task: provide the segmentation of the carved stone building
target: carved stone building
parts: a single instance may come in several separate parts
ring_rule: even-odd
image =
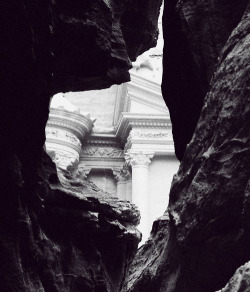
[[[139,72],[134,68],[131,73],[131,82],[117,86],[117,85],[105,90],[62,94],[55,97],[51,104],[50,118],[46,130],[47,139],[46,146],[48,152],[59,167],[67,169],[79,177],[92,182],[105,191],[124,200],[132,201],[139,207],[141,214],[141,221],[139,228],[143,234],[143,241],[148,237],[153,221],[163,213],[168,201],[168,195],[173,174],[177,171],[178,162],[175,156],[169,114],[162,97],[159,82],[140,76]],[[148,64],[146,70],[151,70]],[[140,67],[144,68],[143,62]]]
[[[157,47],[148,51],[138,58],[131,71],[131,82],[125,84],[111,86],[110,89],[60,94],[52,99],[50,117],[46,130],[47,138],[46,146],[47,150],[58,166],[69,170],[77,176],[92,182],[105,191],[124,200],[129,200],[137,205],[141,213],[141,222],[138,229],[143,232],[143,242],[148,237],[153,221],[163,214],[168,203],[168,195],[173,175],[176,173],[179,164],[174,154],[174,149],[170,119],[168,110],[163,100],[160,87],[162,72],[162,37],[161,33]]]

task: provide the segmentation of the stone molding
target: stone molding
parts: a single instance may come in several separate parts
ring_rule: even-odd
[[[158,152],[164,154],[164,153],[173,152],[170,148],[173,148],[173,143],[171,131],[170,129],[163,129],[141,128],[136,128],[131,130],[127,139],[127,141],[124,147],[125,152],[135,147],[137,148],[141,148],[141,150],[145,150],[144,147],[146,146],[152,150],[154,152]]]
[[[47,127],[59,128],[67,131],[71,133],[77,137],[82,142],[85,136],[85,135],[91,131],[95,122],[91,119],[89,114],[85,116],[79,113],[71,112],[68,111],[63,109],[57,109],[51,108],[47,125]]]
[[[170,130],[172,126],[171,125],[170,119],[169,117],[165,115],[153,114],[148,114],[128,113],[122,113],[122,115],[117,127],[116,135],[119,140],[124,144],[126,143],[128,137],[131,130],[136,127],[137,128],[147,128],[164,129],[168,129]]]
[[[119,146],[119,145],[115,139],[115,135],[113,140],[109,140],[109,139],[105,137],[101,139],[96,139],[91,135],[88,140],[87,139],[85,146],[88,147],[86,146],[94,147],[92,146],[103,147],[114,147],[114,148]]]
[[[169,138],[170,136],[171,135],[167,132],[149,132],[145,132],[141,130],[131,130],[130,134],[128,135],[132,138],[152,138],[156,139]]]

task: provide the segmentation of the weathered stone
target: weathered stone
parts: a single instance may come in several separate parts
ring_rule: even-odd
[[[142,291],[140,287],[144,287],[143,291],[181,292],[192,291],[207,292],[221,289],[233,274],[236,268],[248,261],[250,257],[249,208],[250,147],[250,53],[250,3],[241,20],[230,36],[222,50],[205,101],[198,124],[192,139],[188,146],[179,170],[173,181],[170,193],[170,201],[168,209],[169,219],[168,226],[164,225],[156,234],[152,234],[151,242],[156,242],[156,248],[163,246],[165,251],[155,255],[155,243],[148,252],[148,244],[138,252],[128,280],[130,291]],[[145,254],[151,254],[149,261],[144,258],[145,264],[139,259]],[[168,229],[166,237],[159,239],[158,234],[166,232]],[[155,260],[154,270],[150,268]],[[141,274],[134,273],[141,268]],[[155,284],[158,290],[154,290],[153,285]]]
[[[237,270],[234,275],[230,280],[228,284],[222,289],[216,292],[249,292],[250,290],[250,262],[247,262],[246,264],[242,266],[238,269]]]
[[[140,233],[134,228],[139,222],[139,212],[134,206],[127,202],[123,202],[104,193],[99,189],[80,180],[75,180],[66,174],[60,173],[61,183],[57,178],[55,167],[48,156],[44,153],[43,165],[47,167],[40,167],[35,183],[28,190],[23,182],[21,165],[17,158],[13,158],[16,174],[9,178],[11,184],[1,198],[1,207],[0,240],[1,251],[0,256],[1,265],[0,272],[0,291],[12,291],[119,291],[128,267],[134,255],[140,238]],[[19,193],[16,191],[19,184]]]
[[[152,11],[151,1],[78,1],[73,2],[48,0],[42,1],[21,1],[5,0],[1,2],[0,21],[1,28],[0,41],[1,82],[0,91],[0,151],[0,286],[0,292],[21,291],[27,292],[34,291],[75,291],[119,291],[126,274],[127,268],[136,250],[140,235],[136,229],[139,217],[138,211],[131,205],[108,196],[95,187],[61,174],[61,184],[57,177],[55,166],[43,150],[45,139],[45,126],[48,118],[50,98],[54,93],[69,90],[98,89],[129,80],[128,70],[132,59],[154,44],[157,36],[157,18],[161,1],[155,1]],[[135,33],[135,22],[125,22],[128,15],[140,23]],[[131,35],[133,30],[137,37],[132,39]],[[145,6],[141,11],[142,2]]]
[[[65,91],[75,91],[105,88],[115,84],[119,84],[130,80],[128,71],[131,67],[131,60],[134,61],[138,55],[156,44],[158,34],[157,23],[160,7],[162,0],[158,0],[153,3],[149,0],[125,1],[104,0],[100,1],[74,1],[74,4],[64,0],[58,0],[53,8],[54,14],[54,28],[53,32],[55,61],[54,72],[54,89],[56,92]]]
[[[175,143],[175,148],[177,159],[182,160],[187,144],[190,142],[199,118],[204,99],[209,88],[209,84],[219,57],[222,48],[233,30],[240,20],[245,10],[248,0],[243,0],[237,1],[237,5],[231,1],[223,1],[217,0],[207,1],[197,0],[199,1],[166,0],[164,6],[163,24],[164,42],[165,42],[163,63],[164,69],[162,86],[163,96],[169,109],[173,127],[173,135]]]

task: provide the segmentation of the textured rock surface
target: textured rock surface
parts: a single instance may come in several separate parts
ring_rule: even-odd
[[[230,280],[228,284],[222,289],[216,292],[233,292],[231,291],[238,292],[244,292],[250,291],[250,264],[248,261],[246,264],[242,266],[238,269],[237,270],[234,275]]]
[[[118,291],[126,273],[127,267],[137,247],[139,236],[135,228],[138,222],[138,211],[130,204],[119,202],[95,188],[62,176],[62,186],[58,181],[54,166],[42,149],[45,139],[45,126],[48,116],[49,101],[53,93],[68,90],[98,89],[129,80],[128,71],[132,59],[154,44],[157,34],[157,18],[161,1],[156,1],[152,7],[151,1],[110,1],[106,0],[76,1],[23,1],[5,0],[1,2],[0,21],[0,60],[1,64],[0,109],[0,248],[0,292],[60,291]],[[126,16],[136,20],[128,22]],[[136,34],[137,38],[131,38],[132,32]],[[135,32],[136,21],[140,24]],[[144,9],[140,10],[143,3]]]
[[[101,0],[103,1],[92,0],[84,1],[79,0],[71,3],[65,0],[60,0],[52,7],[55,12],[53,33],[55,60],[54,75],[55,81],[54,86],[56,91],[68,91],[72,90],[77,91],[89,89],[95,89],[107,87],[111,85],[129,81],[129,75],[128,71],[131,67],[131,60],[134,61],[138,55],[156,44],[158,34],[157,21],[162,0],[152,1],[146,0],[128,1]]]
[[[237,5],[232,1],[222,0],[224,1],[217,0],[205,1],[201,0],[195,1],[187,0],[189,1],[165,0],[163,20],[163,26],[164,40],[165,44],[163,66],[164,64],[162,88],[164,98],[169,109],[173,126],[173,135],[175,143],[175,149],[178,159],[182,160],[186,146],[190,141],[194,132],[209,85],[212,76],[221,50],[233,30],[240,20],[246,8],[248,1],[244,0],[237,1]]]
[[[233,31],[222,50],[210,86],[194,136],[188,146],[179,170],[173,181],[170,193],[170,203],[167,211],[170,219],[166,223],[159,221],[158,225],[162,227],[152,237],[149,243],[139,250],[127,281],[130,291],[147,291],[177,292],[196,291],[208,292],[220,289],[225,285],[236,269],[250,259],[250,252],[249,247],[250,241],[249,218],[250,214],[249,201],[250,157],[250,53],[250,3],[238,25]],[[160,233],[167,234],[160,240]],[[142,270],[140,275],[134,271]],[[159,290],[154,290],[154,285]]]
[[[1,251],[0,256],[0,291],[6,292],[13,291],[72,291],[76,292],[101,291],[119,291],[129,265],[135,253],[141,235],[135,228],[139,220],[139,212],[134,206],[126,202],[121,202],[95,187],[61,173],[59,182],[54,165],[45,153],[43,159],[32,185],[28,189],[24,182],[22,166],[16,157],[12,159],[12,167],[15,167],[15,174],[10,168],[4,174],[8,179],[10,184],[1,197],[0,244]],[[2,175],[1,179],[6,179]]]
[[[168,288],[175,279],[169,279],[169,272],[172,273],[173,268],[178,268],[179,263],[178,258],[174,258],[174,256],[169,260],[165,258],[165,254],[171,254],[175,250],[168,243],[170,229],[169,228],[169,218],[168,213],[155,221],[152,229],[151,234],[148,240],[138,251],[130,269],[130,274],[124,283],[122,291],[124,292],[135,291],[168,291]]]

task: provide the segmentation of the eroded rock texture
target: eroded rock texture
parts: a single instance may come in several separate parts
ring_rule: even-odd
[[[159,12],[160,1],[155,1],[153,7],[150,0],[126,1],[99,0],[83,1],[65,1],[61,0],[25,1],[3,0],[0,5],[0,60],[1,64],[0,93],[0,166],[0,292],[60,291],[119,291],[129,263],[134,255],[139,239],[139,235],[135,228],[138,223],[138,211],[131,205],[114,199],[93,187],[63,175],[59,184],[54,166],[43,150],[45,138],[45,127],[48,116],[50,98],[53,93],[70,90],[98,89],[129,80],[128,71],[132,59],[155,43],[157,34],[157,19]],[[135,21],[127,21],[127,16]],[[138,37],[132,38],[132,33]]]
[[[238,24],[246,8],[248,1],[244,0],[237,1],[237,4],[232,1],[225,0],[221,1],[217,0],[207,1],[200,0],[196,1],[169,0],[165,0],[163,20],[163,29],[165,46],[163,64],[164,66],[162,88],[164,98],[169,109],[173,126],[173,134],[175,145],[175,149],[178,159],[182,160],[187,144],[190,142],[199,118],[204,99],[208,90],[210,81],[217,63],[220,52],[232,31]]]
[[[237,270],[234,275],[230,280],[229,282],[224,288],[216,292],[228,292],[235,291],[233,292],[247,291],[245,292],[249,291],[250,287],[250,264],[248,261],[246,264],[242,266],[238,269]]]
[[[48,156],[44,153],[42,161],[42,165],[38,165],[39,171],[35,174],[36,178],[27,190],[25,183],[21,164],[17,157],[6,157],[15,169],[15,174],[11,169],[7,169],[1,179],[8,179],[9,183],[8,188],[4,189],[1,198],[0,245],[1,249],[0,258],[0,291],[61,291],[119,291],[128,267],[134,255],[141,235],[135,228],[139,220],[139,211],[132,205],[127,202],[122,202],[97,188],[82,181],[74,179],[66,174],[60,173],[60,183],[57,177],[56,169]]]
[[[83,1],[79,0],[72,3],[65,0],[58,0],[53,8],[55,12],[53,36],[54,41],[55,63],[54,74],[56,91],[84,90],[93,88],[93,83],[95,89],[108,87],[114,83],[118,84],[130,80],[128,71],[131,67],[131,60],[135,60],[137,56],[146,50],[156,45],[158,34],[157,23],[160,7],[162,0],[152,1],[147,0],[125,1],[106,0],[98,1]]]
[[[156,233],[153,229],[150,241],[138,252],[127,281],[125,291],[134,291],[189,292],[193,291],[202,292],[214,291],[223,288],[236,269],[250,259],[249,200],[250,154],[250,56],[250,2],[240,21],[231,34],[220,52],[219,57],[204,104],[199,121],[191,141],[188,146],[179,170],[173,181],[170,193],[170,201],[168,209],[169,221],[161,217],[156,225],[160,227]],[[192,5],[193,1],[179,2],[179,9],[183,9],[188,3]],[[211,1],[207,7],[214,7]],[[227,9],[226,3],[220,9]],[[198,9],[199,15],[205,11]],[[237,6],[234,11],[238,16]],[[182,63],[186,66],[185,59]],[[141,273],[135,272],[141,269]]]

